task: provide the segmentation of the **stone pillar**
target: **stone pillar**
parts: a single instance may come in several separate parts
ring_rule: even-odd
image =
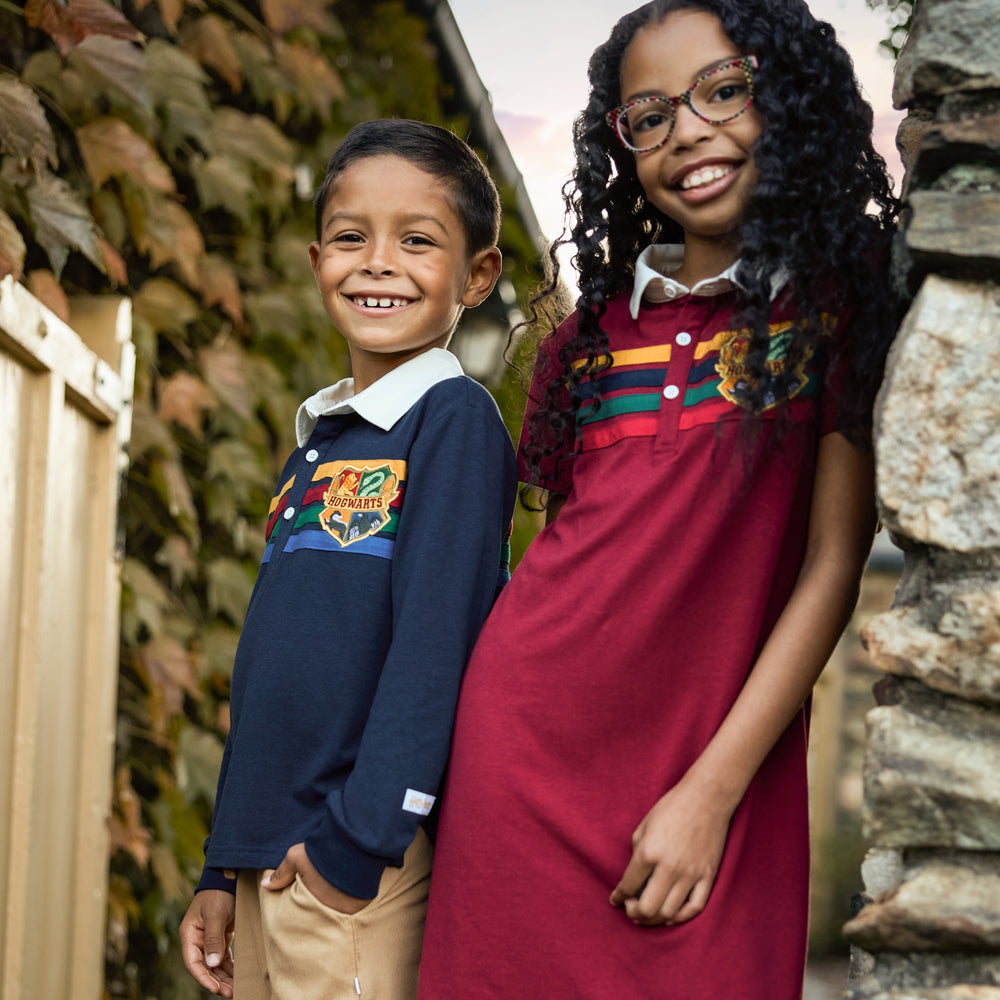
[[[904,228],[893,259],[896,278],[915,294],[890,356],[876,411],[877,488],[882,520],[905,550],[905,566],[893,609],[871,621],[864,634],[873,662],[888,675],[876,684],[877,707],[868,715],[864,823],[872,848],[862,870],[870,901],[843,929],[855,948],[848,996],[853,1000],[1000,1000],[1000,286],[1000,0],[917,0],[911,32],[897,66],[893,103],[910,110],[898,136],[907,166]]]

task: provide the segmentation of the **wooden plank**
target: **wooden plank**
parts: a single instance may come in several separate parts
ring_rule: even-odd
[[[23,918],[29,895],[29,872],[34,844],[33,808],[40,687],[38,670],[45,575],[50,558],[42,533],[45,525],[45,497],[49,482],[58,482],[55,456],[49,444],[65,400],[65,385],[55,374],[37,374],[32,380],[26,407],[23,498],[18,530],[27,543],[22,558],[21,603],[17,639],[12,658],[15,681],[15,732],[10,782],[6,909],[7,917],[3,947],[3,998],[22,998],[27,929]]]
[[[22,286],[8,276],[0,282],[0,346],[19,358],[35,370],[58,371],[71,397],[90,417],[104,423],[113,423],[119,405],[108,405],[109,396],[119,401],[129,394],[120,383],[119,375],[112,369],[98,367],[98,359],[70,327],[44,306]]]

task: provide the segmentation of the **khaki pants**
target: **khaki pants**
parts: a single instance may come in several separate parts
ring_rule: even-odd
[[[234,948],[235,1000],[359,1000],[413,1000],[416,994],[427,901],[432,849],[424,830],[418,829],[416,838],[407,851],[402,868],[386,868],[375,900],[353,916],[338,912],[317,901],[297,876],[293,884],[279,892],[260,887],[264,871],[241,870],[237,885]]]

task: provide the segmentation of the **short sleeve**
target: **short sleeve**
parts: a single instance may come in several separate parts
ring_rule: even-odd
[[[532,377],[518,448],[518,475],[520,480],[551,492],[565,495],[569,493],[572,483],[572,465],[576,442],[575,421],[570,415],[571,398],[565,380],[564,368],[559,358],[559,350],[576,331],[576,314],[574,313],[540,343]],[[557,386],[553,402],[566,416],[563,427],[557,428],[542,418],[552,384]],[[532,468],[528,455],[532,457],[536,468]]]

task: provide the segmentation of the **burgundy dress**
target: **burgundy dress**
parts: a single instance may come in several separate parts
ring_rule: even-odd
[[[630,859],[632,832],[655,802],[680,779],[720,726],[794,586],[803,556],[818,438],[837,428],[837,402],[819,352],[792,378],[787,422],[778,447],[766,446],[778,422],[769,420],[749,462],[738,440],[744,342],[731,328],[732,293],[644,306],[633,321],[625,297],[612,302],[605,318],[615,364],[600,377],[602,406],[582,410],[582,449],[572,463],[548,463],[541,485],[569,495],[558,519],[536,537],[481,632],[463,684],[435,856],[419,1000],[618,1000],[792,1000],[802,995],[809,877],[805,710],[793,721],[764,762],[733,817],[724,855],[707,908],[691,922],[668,928],[639,928],[607,901]],[[558,372],[552,354],[568,337],[573,317],[544,345],[536,366],[532,400]],[[792,314],[780,301],[772,316],[773,363],[782,366],[782,334]]]

